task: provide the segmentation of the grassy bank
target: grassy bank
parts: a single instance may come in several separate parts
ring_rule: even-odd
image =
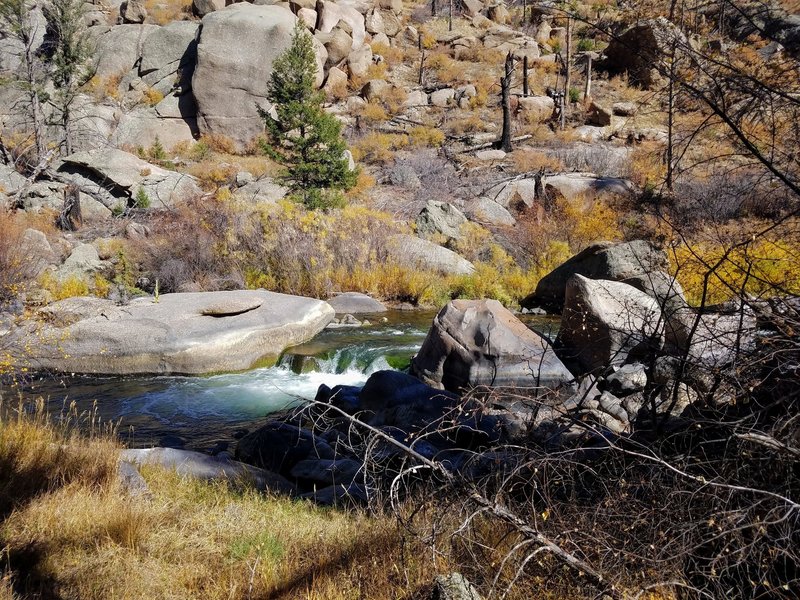
[[[7,410],[0,429],[0,598],[120,598],[326,598],[409,597],[433,578],[431,561],[412,542],[405,546],[393,519],[315,507],[309,503],[247,491],[234,491],[224,483],[209,484],[187,479],[157,468],[142,469],[151,494],[132,498],[117,481],[117,444],[107,435],[80,436],[72,426],[55,426],[42,416],[17,416]]]

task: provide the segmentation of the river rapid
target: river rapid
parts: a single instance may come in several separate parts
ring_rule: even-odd
[[[15,396],[25,401],[43,397],[48,411],[53,416],[68,415],[85,423],[104,424],[115,428],[122,442],[131,447],[169,446],[212,452],[226,449],[245,433],[258,427],[269,414],[300,404],[305,399],[313,399],[321,383],[332,387],[339,384],[362,385],[372,372],[384,369],[404,369],[420,347],[429,329],[435,313],[418,311],[390,311],[382,315],[366,316],[371,326],[326,330],[307,343],[287,349],[275,365],[242,372],[204,376],[93,377],[83,376],[41,376],[4,393],[6,406],[13,405]],[[526,317],[529,327],[552,336],[554,324],[551,318]]]

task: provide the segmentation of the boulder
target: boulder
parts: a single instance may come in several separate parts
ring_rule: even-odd
[[[196,16],[201,18],[212,12],[222,10],[226,5],[225,0],[192,0],[192,13]]]
[[[546,340],[532,331],[496,300],[455,300],[448,303],[438,314],[418,354],[412,359],[411,372],[430,385],[454,391],[475,386],[509,386],[530,388],[537,387],[556,389],[568,384],[573,378]]]
[[[288,192],[288,188],[276,182],[272,179],[268,177],[263,177],[252,182],[246,184],[238,188],[234,193],[235,197],[239,199],[254,203],[262,203],[273,204],[286,197]]]
[[[631,117],[636,115],[638,111],[638,105],[634,102],[617,102],[612,104],[612,109],[613,115],[627,117]]]
[[[664,328],[663,317],[658,302],[653,298],[631,286],[618,281],[592,280],[575,273],[567,282],[561,326],[555,343],[561,357],[578,374],[600,371],[615,365],[622,365],[631,358],[647,358],[664,346]]]
[[[479,197],[469,205],[467,212],[471,220],[487,225],[500,226],[513,226],[516,222],[516,220],[509,211],[496,202],[488,198],[482,196]]]
[[[423,236],[442,235],[449,240],[457,240],[462,237],[461,228],[468,220],[463,213],[454,206],[448,203],[433,200],[429,200],[416,219],[416,228],[417,234]]]
[[[368,12],[365,17],[365,28],[367,32],[373,35],[388,35],[382,14],[378,9],[374,8]]]
[[[149,148],[154,144],[157,137],[159,142],[168,151],[180,143],[193,143],[198,134],[196,115],[194,111],[194,103],[191,94],[178,97],[169,96],[154,108],[140,107],[120,116],[118,124],[111,138],[112,144],[122,147],[136,147]],[[185,118],[180,115],[181,106],[187,106]]]
[[[144,23],[148,14],[143,0],[127,0],[120,4],[120,16],[123,23],[128,24],[139,24]]]
[[[328,33],[319,33],[315,34],[315,38],[324,46],[327,53],[326,68],[333,66],[337,66],[349,56],[353,48],[353,41],[350,35],[342,29],[337,27]]]
[[[188,21],[176,21],[159,28],[146,38],[142,47],[139,68],[139,75],[147,86],[154,88],[166,95],[176,88],[183,95],[191,89],[191,81],[197,57],[197,37],[199,29],[199,23]],[[180,74],[180,79],[176,82],[176,74]]]
[[[662,79],[658,69],[659,65],[666,65],[666,58],[672,51],[673,44],[677,43],[679,47],[686,47],[688,43],[686,38],[680,30],[665,17],[642,20],[626,31],[612,38],[604,53],[606,57],[602,65],[612,74],[627,73],[630,84],[649,90]]]
[[[496,23],[503,24],[507,24],[510,20],[510,14],[508,10],[504,4],[497,4],[490,6],[487,10],[487,17]]]
[[[342,16],[340,6],[336,3],[329,0],[318,0],[315,5],[315,9],[317,13],[316,31],[323,33],[329,33],[337,26]]]
[[[294,487],[284,478],[277,474],[223,457],[210,456],[202,453],[178,449],[157,447],[146,449],[128,449],[120,451],[120,460],[124,463],[135,465],[154,465],[167,469],[173,470],[180,475],[203,480],[223,480],[242,485],[249,485],[263,491],[288,494],[294,493]]]
[[[108,208],[114,208],[121,203],[126,206],[131,206],[140,189],[148,195],[152,207],[170,207],[178,201],[203,193],[193,177],[164,169],[146,162],[131,154],[112,148],[103,148],[98,150],[75,153],[64,158],[57,170],[84,188],[96,190],[102,201]]]
[[[134,67],[140,56],[145,41],[151,34],[160,29],[158,25],[126,24],[109,27],[97,27],[89,29],[89,33],[95,45],[95,50],[93,54],[95,75],[101,78],[120,77],[126,74]]]
[[[433,92],[430,96],[430,101],[431,105],[444,108],[455,101],[455,90],[451,88],[444,88]]]
[[[387,309],[385,305],[365,294],[354,292],[345,292],[334,296],[328,300],[328,304],[331,305],[337,314],[361,314],[385,312]]]
[[[357,47],[347,56],[347,65],[351,77],[362,79],[367,76],[368,71],[373,62],[373,53],[371,47],[367,44],[363,44],[359,47]]]
[[[561,313],[564,304],[565,292],[568,280],[574,275],[578,274],[588,278],[618,281],[637,280],[648,280],[651,273],[668,270],[669,264],[666,254],[647,241],[637,240],[623,243],[601,242],[591,245],[565,262],[540,280],[535,291],[524,299],[521,304],[524,308],[543,307],[549,312]]]
[[[628,197],[636,190],[632,182],[626,179],[615,177],[599,176],[592,173],[565,173],[546,177],[546,186],[556,190],[567,199],[574,199],[579,197],[590,199],[602,196],[620,196],[624,198]]]
[[[644,365],[640,363],[625,364],[614,370],[614,372],[605,378],[607,390],[616,396],[623,396],[643,390],[647,384],[647,378],[646,369]]]
[[[383,99],[392,87],[389,83],[381,79],[374,79],[367,82],[363,87],[361,91],[361,95],[367,102],[380,101]]]
[[[348,77],[346,73],[337,67],[331,67],[328,73],[325,83],[322,88],[328,98],[335,98],[347,93],[347,89]]]
[[[462,0],[463,9],[465,16],[470,17],[474,17],[482,11],[484,7],[484,3],[480,0]]]
[[[340,18],[340,27],[343,23],[348,30],[353,40],[353,47],[356,48],[364,44],[366,39],[366,33],[364,17],[355,7],[339,2]]]
[[[386,247],[389,260],[406,267],[414,269],[422,269],[435,271],[447,275],[467,275],[473,273],[475,269],[473,264],[454,252],[436,244],[411,235],[403,234],[399,234],[388,237]]]
[[[27,267],[27,271],[34,277],[38,276],[49,266],[55,264],[59,261],[58,257],[53,250],[45,234],[39,230],[28,228],[23,233],[20,243],[20,256],[24,256]]]
[[[685,306],[673,311],[667,318],[666,336],[668,345],[679,354],[685,354],[694,363],[705,368],[714,369],[723,367],[733,362],[740,353],[750,353],[755,349],[757,326],[757,319],[754,310],[745,304],[719,310],[708,309],[700,311]]]
[[[500,149],[488,149],[486,150],[482,150],[475,153],[475,158],[481,161],[497,161],[506,159],[507,153]]]
[[[48,368],[61,372],[96,374],[198,374],[246,369],[265,359],[276,358],[286,347],[306,341],[323,329],[334,316],[334,310],[326,303],[318,300],[260,291],[207,292],[162,294],[157,302],[150,298],[138,298],[121,308],[109,300],[79,298],[62,301],[48,307],[47,311],[55,325],[48,327],[38,340],[36,368]],[[86,303],[91,309],[87,317],[65,327],[59,327],[61,309],[73,311],[76,304]],[[262,301],[257,308],[240,313],[241,301]],[[218,316],[203,313],[212,308]],[[233,307],[229,310],[221,310],[222,305]]]
[[[294,466],[302,460],[311,459],[334,459],[336,455],[333,449],[325,440],[291,422],[269,421],[265,425],[246,435],[239,441],[236,451],[236,458],[244,462],[258,466],[277,473],[289,474]]]
[[[99,255],[95,247],[90,244],[84,243],[76,246],[61,266],[56,273],[57,277],[63,279],[70,277],[75,277],[83,279],[100,271],[105,267],[104,263],[100,259]]]
[[[347,485],[352,483],[363,467],[362,463],[356,460],[348,458],[324,459],[313,458],[299,461],[290,469],[290,475],[295,479],[321,485],[319,486],[340,484]]]
[[[555,108],[555,104],[553,99],[547,96],[531,96],[518,98],[518,111],[530,122],[543,122],[549,120],[553,115]]]
[[[192,79],[192,89],[197,103],[199,132],[205,134],[222,134],[232,139],[242,148],[265,128],[256,106],[266,107],[267,86],[271,75],[273,62],[290,44],[296,17],[288,10],[278,6],[257,6],[245,2],[231,5],[222,10],[210,13],[203,18],[197,49],[197,64]],[[320,43],[316,41],[317,65],[317,85],[321,86],[324,75],[325,52]]]
[[[600,105],[595,102],[592,102],[587,112],[588,124],[600,127],[605,127],[611,125],[612,121],[612,112],[607,108]]]
[[[456,395],[428,385],[409,375],[398,371],[378,371],[370,376],[359,394],[359,402],[363,417],[370,425],[381,428],[387,433],[408,443],[424,433],[426,441],[441,448],[455,445],[461,447],[473,448],[498,440],[501,434],[498,419],[484,416],[476,405],[469,403],[463,405]]]
[[[318,16],[315,10],[309,7],[303,7],[296,11],[296,14],[298,18],[309,30],[313,31],[317,22]]]

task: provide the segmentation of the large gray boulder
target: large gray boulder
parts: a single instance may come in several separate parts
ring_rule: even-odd
[[[187,110],[185,117],[181,115],[178,106],[179,101],[184,100],[184,104],[193,108],[194,104],[190,94],[179,97],[169,96],[154,108],[144,107],[137,108],[121,116],[118,124],[111,138],[113,144],[124,147],[137,147],[150,148],[157,140],[168,152],[179,143],[193,143],[198,130],[194,111]]]
[[[142,46],[139,68],[139,75],[144,83],[166,95],[174,88],[179,88],[182,94],[190,90],[197,54],[197,39],[199,23],[188,21],[177,21],[165,25],[149,35]],[[175,78],[179,72],[181,78],[176,83]]]
[[[135,198],[141,189],[146,194],[152,207],[169,207],[179,201],[203,193],[193,177],[150,164],[129,153],[112,148],[103,148],[96,150],[76,153],[66,157],[57,168],[60,173],[81,186],[82,190],[95,196],[109,208],[132,206]]]
[[[125,449],[120,452],[120,462],[136,466],[151,465],[174,471],[180,475],[208,481],[215,480],[223,480],[239,485],[248,485],[260,490],[289,494],[294,493],[294,487],[284,478],[272,472],[223,457],[211,456],[197,452],[172,448],[156,447],[147,449]]]
[[[243,147],[264,130],[264,124],[256,106],[267,108],[267,87],[275,59],[289,47],[296,18],[288,9],[275,5],[255,5],[244,2],[235,4],[208,14],[203,18],[197,50],[197,63],[192,79],[192,89],[197,102],[199,131],[205,134],[221,134],[229,137]],[[318,61],[318,86],[322,84],[324,74],[325,52],[318,40],[315,44]]]
[[[125,24],[105,28],[95,27],[88,29],[95,44],[95,51],[93,55],[95,62],[94,68],[96,76],[101,78],[122,77],[130,71],[139,59],[145,42],[149,36],[160,29],[158,25],[140,24]]]
[[[475,269],[473,264],[453,251],[426,240],[408,234],[397,234],[387,239],[387,251],[389,260],[406,267],[414,269],[422,269],[436,271],[443,274],[466,275],[473,273]]]
[[[477,197],[467,209],[467,213],[472,220],[484,225],[501,226],[515,226],[516,220],[508,210],[493,200],[485,197]]]
[[[524,299],[520,304],[525,308],[541,307],[551,312],[561,312],[563,307],[567,283],[573,275],[578,274],[591,279],[602,279],[616,281],[624,281],[638,287],[648,293],[664,295],[666,300],[683,293],[677,284],[663,288],[664,278],[653,273],[668,271],[669,264],[666,254],[647,241],[637,240],[625,243],[599,242],[588,247],[562,264],[539,281],[535,291]],[[644,289],[652,281],[652,289]]]
[[[418,354],[412,359],[411,372],[430,385],[455,391],[474,386],[499,386],[559,388],[569,383],[573,378],[546,340],[528,328],[496,300],[454,300],[447,304],[434,319],[433,324]]]
[[[645,358],[660,350],[664,343],[664,323],[659,303],[654,298],[624,283],[605,280],[592,280],[576,273],[567,283],[561,326],[555,343],[561,357],[579,374],[600,371],[612,366],[624,364],[630,357]]]
[[[151,298],[139,298],[124,306],[117,306],[112,301],[93,298],[69,298],[45,308],[42,314],[50,323],[37,338],[37,345],[27,366],[66,372],[100,374],[197,374],[248,369],[264,359],[276,358],[286,347],[307,341],[322,330],[334,317],[334,310],[324,301],[257,290],[252,291],[208,292],[164,294],[156,302]]]
[[[446,202],[429,200],[416,219],[416,225],[417,233],[422,236],[441,235],[450,240],[456,240],[462,237],[460,229],[467,221],[465,215],[456,207]]]

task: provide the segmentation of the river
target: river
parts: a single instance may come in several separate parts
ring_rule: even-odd
[[[130,377],[46,376],[35,378],[19,388],[5,393],[6,405],[12,404],[14,395],[21,395],[22,399],[44,398],[50,415],[78,414],[80,419],[114,425],[122,442],[132,447],[167,446],[214,452],[226,448],[237,438],[258,426],[268,414],[287,408],[314,397],[320,384],[324,383],[331,387],[338,384],[362,385],[371,373],[383,369],[403,369],[421,346],[435,313],[416,311],[390,311],[384,315],[370,316],[371,325],[359,328],[326,330],[307,343],[288,349],[273,366],[243,372],[205,376],[143,376]],[[546,334],[552,334],[553,320],[548,318],[524,317],[530,327]]]

